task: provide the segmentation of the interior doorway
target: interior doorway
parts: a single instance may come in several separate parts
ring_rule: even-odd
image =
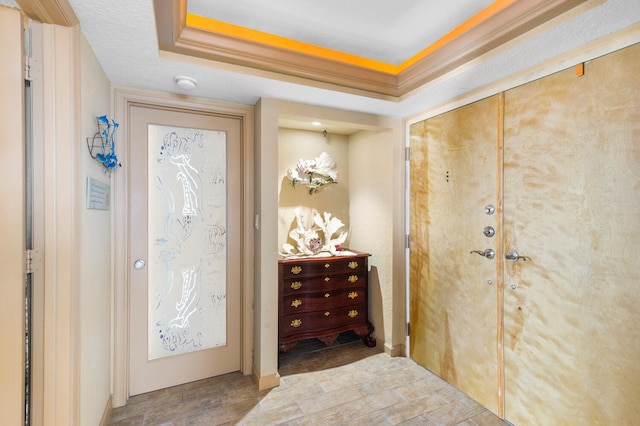
[[[252,173],[252,108],[195,99],[182,99],[169,95],[131,90],[117,90],[116,95],[116,109],[115,118],[120,124],[120,131],[123,136],[123,153],[120,158],[124,167],[133,168],[132,144],[146,143],[146,138],[140,141],[134,129],[135,122],[130,118],[133,109],[149,109],[158,112],[173,111],[186,117],[191,114],[227,119],[235,122],[237,139],[237,155],[232,178],[236,180],[237,189],[233,196],[238,199],[238,206],[231,213],[237,222],[237,231],[227,237],[230,243],[238,246],[237,261],[231,272],[237,277],[238,287],[238,318],[233,325],[237,327],[236,331],[228,330],[227,335],[237,339],[239,354],[236,368],[245,374],[251,374],[253,329],[251,308],[252,296],[251,280],[253,273],[253,240],[252,236],[253,214],[251,195],[253,186]],[[118,213],[115,220],[117,232],[115,238],[115,338],[114,407],[123,406],[130,394],[140,392],[130,387],[131,369],[135,367],[129,359],[132,335],[127,324],[132,320],[129,308],[131,302],[130,291],[134,285],[133,276],[137,271],[129,239],[131,223],[129,217],[136,195],[131,178],[127,176],[115,183],[116,189],[114,208]]]

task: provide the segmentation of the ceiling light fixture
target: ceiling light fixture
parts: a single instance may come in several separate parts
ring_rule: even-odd
[[[187,90],[192,90],[196,88],[197,84],[197,80],[194,78],[187,76],[176,76],[175,75],[174,80],[176,84],[180,89]]]
[[[321,124],[321,122],[317,121],[313,121],[311,124],[315,126],[320,126]]]

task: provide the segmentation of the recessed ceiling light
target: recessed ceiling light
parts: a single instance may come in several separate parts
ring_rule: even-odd
[[[187,90],[194,90],[197,85],[197,80],[194,78],[187,76],[176,76],[175,75],[174,80],[176,84],[180,89]]]
[[[315,126],[320,126],[322,123],[318,121],[313,121],[311,124]]]

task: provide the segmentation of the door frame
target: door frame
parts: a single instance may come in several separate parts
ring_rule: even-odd
[[[254,197],[253,179],[254,171],[254,111],[252,106],[240,105],[162,93],[123,88],[116,88],[113,92],[114,120],[119,123],[119,147],[117,153],[123,167],[114,173],[113,198],[114,211],[113,226],[114,291],[113,296],[114,309],[113,314],[114,353],[113,362],[113,393],[112,402],[114,407],[124,406],[129,396],[129,312],[130,260],[128,236],[129,232],[129,207],[128,203],[130,186],[129,159],[127,139],[129,132],[129,109],[132,105],[190,112],[212,113],[241,120],[241,155],[242,169],[241,174],[243,178],[241,200],[241,288],[241,372],[246,375],[251,374],[252,368],[253,338],[253,277],[254,237],[253,233]]]
[[[24,85],[23,66],[23,29],[20,11],[4,8],[0,12],[0,37],[3,41],[0,47],[0,58],[4,65],[0,69],[0,112],[3,117],[3,123],[0,133],[2,140],[0,147],[0,165],[3,171],[3,178],[0,182],[0,190],[3,196],[3,203],[0,209],[2,216],[0,223],[0,232],[3,237],[3,243],[0,247],[0,266],[3,272],[3,280],[0,289],[0,296],[5,303],[0,316],[5,328],[4,344],[0,358],[0,374],[3,392],[0,396],[0,408],[6,421],[10,424],[24,424],[24,373],[25,369],[24,338],[24,291],[25,273],[24,260],[25,242],[24,231],[25,227],[24,142],[25,135],[23,118],[24,106],[23,89]]]

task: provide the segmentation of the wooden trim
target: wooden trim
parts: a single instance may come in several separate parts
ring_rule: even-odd
[[[505,414],[504,349],[504,264],[504,217],[503,204],[504,182],[504,102],[505,94],[502,92],[498,94],[497,129],[497,165],[497,180],[496,184],[497,190],[497,198],[496,202],[497,208],[496,213],[497,224],[496,253],[498,253],[496,260],[497,312],[496,323],[497,321],[496,334],[497,358],[498,374],[497,380],[498,398],[498,416],[503,419]]]
[[[24,369],[25,365],[24,348],[24,289],[25,275],[24,260],[25,240],[24,236],[25,222],[25,183],[24,118],[24,90],[22,38],[22,19],[18,10],[7,8],[0,8],[0,60],[3,64],[0,68],[0,110],[2,121],[0,128],[0,167],[3,171],[3,178],[0,182],[0,191],[2,195],[0,233],[2,240],[0,247],[0,266],[3,278],[0,288],[0,297],[3,302],[3,307],[0,316],[3,326],[3,346],[0,352],[0,381],[2,388],[0,395],[0,409],[4,423],[13,425],[24,424]]]
[[[99,424],[101,426],[106,426],[109,424],[108,422],[110,418],[112,410],[112,397],[110,396],[107,401],[104,411]]]
[[[257,385],[260,391],[280,386],[280,376],[277,372],[268,376],[264,376],[260,377],[258,372],[254,369],[252,374],[252,378],[253,382]]]
[[[80,23],[68,0],[16,0],[16,2],[21,9],[27,16],[35,21],[49,24],[53,24],[70,27]]]
[[[37,114],[44,118],[39,122],[34,122],[34,143],[42,145],[43,176],[42,198],[38,197],[38,204],[33,207],[42,211],[42,236],[44,254],[41,271],[45,286],[42,321],[45,326],[43,338],[43,373],[42,408],[38,407],[38,411],[50,424],[78,425],[80,413],[80,323],[79,286],[80,268],[78,251],[79,247],[78,216],[83,198],[79,194],[77,180],[78,160],[83,151],[75,148],[80,135],[77,123],[79,103],[79,27],[70,28],[53,25],[34,25],[33,34],[34,58],[41,64],[40,73],[34,84],[34,100],[43,99],[42,106]]]
[[[114,89],[114,117],[120,124],[120,131],[128,136],[129,116],[129,106],[134,105],[144,105],[189,111],[201,111],[212,112],[240,119],[242,123],[242,143],[243,179],[242,198],[244,215],[242,224],[241,295],[242,313],[241,370],[244,375],[251,375],[253,348],[253,285],[254,267],[253,216],[254,212],[253,189],[253,163],[254,114],[253,107],[168,94],[131,89],[118,88]],[[127,237],[129,233],[129,173],[123,170],[114,184],[113,208],[115,213],[113,229],[119,231],[114,233],[114,374],[113,407],[124,406],[129,396],[129,274],[129,245]],[[128,164],[128,149],[123,149],[119,156],[122,164]]]
[[[584,2],[584,0],[549,0],[545,1],[519,1],[499,12],[431,54],[399,74],[398,92],[404,95],[481,56]]]
[[[345,62],[338,59],[312,54],[306,51],[274,45],[191,26],[187,24],[186,0],[171,2],[154,0],[160,50],[212,61],[210,65],[221,63],[237,66],[239,72],[253,73],[257,70],[278,74],[282,77],[293,77],[302,79],[311,85],[325,84],[336,90],[364,95],[375,98],[398,101],[406,94],[463,65],[573,8],[587,0],[553,0],[517,1],[504,7],[493,14],[486,14],[476,20],[470,20],[472,27],[463,31],[457,29],[436,43],[426,56],[419,55],[407,61],[410,65],[380,67],[369,64],[370,60]],[[379,69],[398,69],[396,73]]]

